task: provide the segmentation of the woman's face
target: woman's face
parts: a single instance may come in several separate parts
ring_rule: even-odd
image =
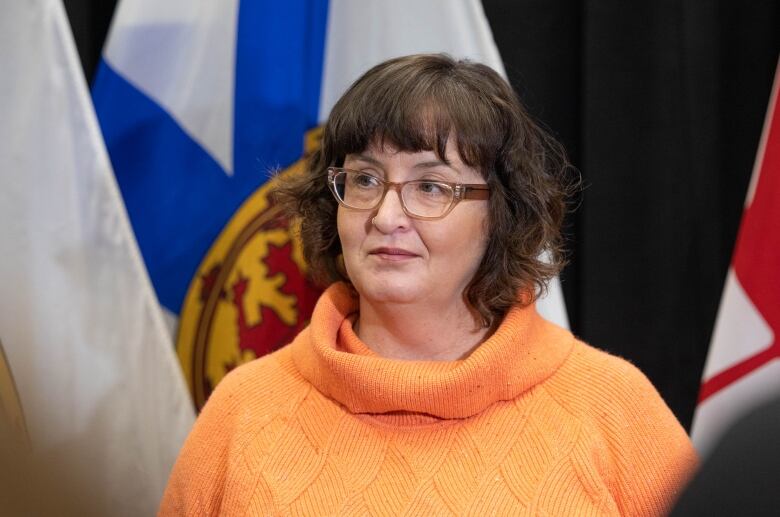
[[[397,190],[389,189],[380,207],[372,211],[357,211],[338,206],[337,223],[347,273],[359,295],[367,301],[404,304],[422,302],[433,308],[441,308],[453,303],[461,303],[463,291],[473,277],[483,257],[486,246],[488,205],[485,200],[463,200],[444,218],[436,220],[412,219],[404,213]],[[381,147],[373,145],[361,153],[346,156],[344,168],[367,172],[393,182],[428,179],[461,183],[485,184],[479,172],[463,163],[450,140],[445,155],[450,164],[446,164],[432,151],[400,152],[388,145]]]

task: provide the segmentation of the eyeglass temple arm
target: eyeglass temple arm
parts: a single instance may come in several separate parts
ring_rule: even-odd
[[[461,192],[460,197],[463,199],[481,200],[485,200],[489,199],[490,195],[489,187],[482,185],[461,185]]]

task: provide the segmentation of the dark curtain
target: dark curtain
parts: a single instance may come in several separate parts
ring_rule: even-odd
[[[648,375],[685,426],[690,426],[704,360],[736,234],[780,47],[780,5],[774,0],[738,1],[692,0],[637,2],[610,0],[482,0],[511,82],[534,115],[565,143],[575,166],[581,171],[586,187],[566,227],[572,258],[562,277],[573,332],[592,344],[629,359]],[[116,1],[64,0],[87,77],[92,76]]]
[[[650,377],[683,424],[690,426],[702,370],[742,210],[780,48],[780,4],[774,0],[746,2],[694,0],[631,2],[615,0],[482,0],[511,81],[532,110],[565,143],[587,186],[568,227],[572,260],[562,279],[573,331],[588,342],[631,360]]]
[[[117,0],[64,0],[64,5],[71,25],[81,62],[87,78],[90,83],[98,64],[104,41],[106,37]]]

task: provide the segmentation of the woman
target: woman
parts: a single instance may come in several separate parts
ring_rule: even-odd
[[[216,388],[184,446],[165,493],[160,513],[195,515],[225,514],[542,515],[657,515],[666,512],[697,462],[686,434],[647,379],[633,365],[584,344],[537,314],[532,303],[561,266],[560,229],[567,194],[566,163],[560,147],[530,120],[509,85],[488,67],[439,55],[417,55],[390,60],[366,72],[336,104],[324,128],[322,147],[313,157],[306,175],[281,185],[278,197],[300,221],[305,255],[317,279],[330,286],[319,300],[309,326],[288,347],[236,369]]]

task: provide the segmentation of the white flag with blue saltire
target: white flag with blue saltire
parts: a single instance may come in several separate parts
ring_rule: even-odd
[[[39,458],[69,458],[65,473],[84,475],[90,493],[69,495],[100,515],[151,515],[156,508],[181,444],[195,417],[151,283],[143,266],[102,139],[61,0],[6,1],[0,21],[0,149],[0,345],[0,414],[29,436],[30,454]],[[40,498],[55,497],[41,488]]]
[[[364,0],[194,1],[120,0],[93,89],[93,97],[111,158],[151,277],[161,303],[174,322],[181,316],[177,348],[198,407],[228,369],[287,341],[307,315],[309,296],[303,287],[290,287],[297,268],[283,266],[273,251],[286,245],[264,221],[268,202],[254,199],[273,171],[293,166],[305,154],[304,135],[324,121],[336,100],[357,77],[372,66],[391,57],[422,52],[445,52],[455,57],[482,61],[504,74],[503,66],[479,0],[428,0],[368,1]],[[539,303],[540,312],[557,323],[568,326],[560,285],[555,279],[547,297]],[[261,236],[250,261],[236,258],[252,245],[247,228]],[[278,300],[291,300],[301,309],[296,312]],[[243,239],[240,246],[222,241]],[[295,256],[294,243],[285,252]]]

